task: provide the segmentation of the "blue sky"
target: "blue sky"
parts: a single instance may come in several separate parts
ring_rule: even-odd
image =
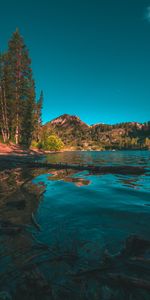
[[[36,83],[37,98],[42,88],[44,92],[43,123],[65,113],[79,115],[81,119],[89,124],[101,122],[106,123],[113,123],[129,121],[137,121],[141,122],[150,120],[150,1],[144,0],[59,0],[28,1],[8,0],[5,2],[1,3],[0,34],[0,46],[3,51],[7,48],[7,44],[13,32],[18,27],[22,35],[29,50],[32,61],[33,72]]]

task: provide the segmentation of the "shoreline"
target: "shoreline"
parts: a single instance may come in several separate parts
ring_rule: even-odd
[[[0,143],[0,156],[9,156],[11,155],[12,157],[16,156],[20,157],[35,156],[44,156],[50,154],[54,154],[68,152],[104,152],[109,151],[107,152],[133,151],[150,151],[150,149],[128,149],[105,149],[107,150],[97,149],[94,150],[90,149],[73,149],[65,148],[61,150],[57,151],[43,150],[35,148],[32,148],[34,147],[28,149],[24,148],[19,145],[14,144],[10,142],[9,144],[5,144],[1,142]]]
[[[105,150],[99,149],[91,150],[93,149],[82,149],[64,148],[58,151],[43,150],[32,147],[28,149],[26,148],[24,148],[11,142],[9,144],[5,144],[1,142],[0,143],[0,156],[6,157],[8,156],[21,158],[22,157],[37,157],[45,156],[51,154],[63,153],[68,152],[107,152],[133,151],[149,151],[150,149],[109,149]]]
[[[77,150],[79,149],[74,150],[70,149],[66,149],[58,151],[50,151],[38,150],[28,149],[30,150],[13,151],[3,152],[5,151],[0,152],[0,156],[9,156],[16,157],[14,156],[20,157],[24,157],[33,156],[31,157],[38,156],[44,156],[50,154],[54,154],[68,152],[114,152],[131,151],[150,151],[150,149],[116,149],[108,150],[110,149],[104,150]]]

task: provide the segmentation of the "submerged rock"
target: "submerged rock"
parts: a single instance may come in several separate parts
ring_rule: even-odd
[[[106,285],[107,286],[103,286],[102,289],[102,300],[111,300],[111,299],[113,295],[113,290],[109,287]]]
[[[12,300],[12,299],[11,295],[7,292],[5,291],[1,291],[0,294],[0,300]]]
[[[13,208],[20,210],[25,208],[26,204],[26,201],[24,200],[18,200],[14,201],[8,201],[6,204],[8,207]]]
[[[143,254],[146,250],[150,249],[150,240],[146,240],[141,237],[140,237],[136,235],[132,235],[128,237],[125,242],[125,246],[122,252],[123,252],[123,254],[130,256],[134,255],[138,255]]]

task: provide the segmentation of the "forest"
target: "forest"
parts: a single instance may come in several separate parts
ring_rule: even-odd
[[[7,52],[0,55],[0,122],[1,138],[4,143],[11,141],[17,144],[20,144],[27,147],[31,146],[32,139],[39,140],[39,131],[42,124],[41,121],[41,112],[43,100],[43,93],[42,91],[40,97],[37,101],[35,91],[35,82],[33,76],[31,65],[31,60],[29,56],[28,50],[21,35],[20,34],[18,28],[13,34],[8,44],[8,48]]]

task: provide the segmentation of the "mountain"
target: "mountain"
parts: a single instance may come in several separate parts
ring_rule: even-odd
[[[43,125],[42,131],[44,132],[57,134],[65,144],[65,148],[70,149],[77,149],[81,150],[83,149],[88,150],[114,149],[144,149],[150,147],[150,122],[145,123],[131,122],[122,123],[111,125],[101,123],[99,124],[95,124],[90,126],[83,122],[78,116],[74,116],[66,114],[64,114]]]
[[[65,127],[65,128],[69,126],[72,128],[75,126],[80,126],[86,128],[90,127],[87,124],[80,120],[81,119],[77,116],[66,114],[64,114],[60,116],[47,123],[47,124],[51,123],[50,124],[57,127],[58,126]]]
[[[80,120],[80,118],[76,116],[72,116],[67,114],[64,114],[53,120],[49,122],[44,125],[44,131],[45,129],[51,132],[55,132],[62,140],[66,146],[70,148],[79,147],[79,148],[82,147],[82,143],[87,140],[90,139],[90,126],[87,125],[87,124]]]

